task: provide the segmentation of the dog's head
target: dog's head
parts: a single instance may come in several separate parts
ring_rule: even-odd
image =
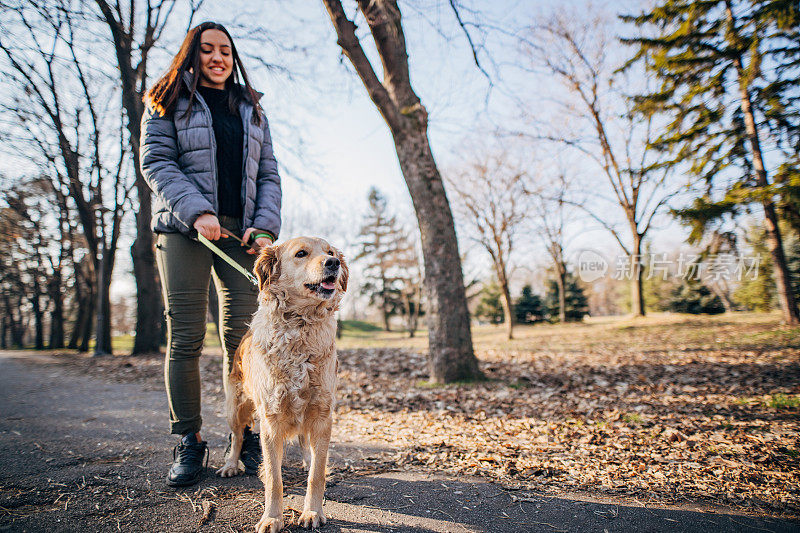
[[[283,294],[295,301],[313,305],[340,296],[346,291],[349,271],[341,252],[322,239],[307,237],[298,237],[275,246],[264,248],[255,263],[254,272],[258,279],[260,290],[277,296]]]

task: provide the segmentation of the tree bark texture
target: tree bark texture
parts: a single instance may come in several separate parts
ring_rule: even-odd
[[[557,273],[556,280],[559,304],[559,320],[561,323],[565,323],[567,319],[566,312],[566,265],[560,260],[556,262]]]
[[[495,268],[502,294],[501,305],[503,310],[507,339],[513,339],[514,316],[513,303],[511,298],[506,266],[501,257],[498,257],[499,261],[495,263]]]
[[[452,214],[441,178],[430,148],[427,133],[427,112],[412,88],[409,77],[407,53],[398,5],[394,0],[358,0],[358,6],[367,21],[383,66],[383,83],[378,79],[355,33],[356,26],[347,18],[340,0],[323,0],[338,36],[338,44],[354,67],[392,133],[400,166],[411,196],[420,229],[425,271],[425,287],[428,304],[426,316],[429,329],[430,379],[434,382],[449,382],[482,377],[473,350],[463,276]]]
[[[49,349],[59,349],[64,348],[65,339],[64,330],[64,316],[61,273],[60,268],[55,270],[53,275],[49,281],[48,289],[49,297],[52,306],[50,314],[50,333],[48,343]]]
[[[96,303],[97,310],[95,343],[94,356],[112,355],[111,334],[111,319],[110,290],[111,274],[113,270],[113,255],[106,250],[102,258],[99,263],[98,270],[97,302]]]
[[[632,252],[630,257],[631,263],[631,293],[632,315],[635,317],[641,317],[645,316],[645,312],[643,288],[641,248],[642,244],[642,236],[634,226],[632,230],[633,238]]]

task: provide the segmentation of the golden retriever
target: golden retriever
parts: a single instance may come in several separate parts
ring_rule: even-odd
[[[265,486],[265,511],[255,530],[260,533],[281,531],[283,525],[283,489],[281,471],[284,442],[297,434],[303,449],[304,462],[309,468],[307,490],[299,523],[302,527],[317,527],[327,522],[322,507],[338,366],[335,348],[336,322],[334,314],[347,287],[348,270],[341,253],[321,238],[299,237],[262,250],[253,268],[259,282],[259,306],[234,358],[226,386],[226,413],[232,436],[230,451],[224,465],[217,473],[224,477],[240,474],[239,458],[242,446],[244,425],[251,425],[255,415],[259,420],[263,458],[261,476]]]

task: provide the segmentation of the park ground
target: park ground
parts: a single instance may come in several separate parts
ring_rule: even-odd
[[[487,380],[441,386],[426,382],[425,332],[412,339],[349,322],[339,343],[340,381],[326,507],[332,519],[325,531],[792,531],[800,526],[800,329],[780,325],[778,315],[739,313],[715,316],[657,315],[641,319],[595,318],[580,324],[519,326],[512,341],[499,326],[474,327],[475,350]],[[225,440],[219,348],[210,341],[203,357],[205,437],[212,446],[209,474],[199,486],[175,492],[162,484],[173,441],[165,430],[162,356],[92,358],[72,353],[2,352],[0,374],[0,463],[0,531],[129,531],[249,531],[261,514],[261,491],[256,478],[219,479],[212,468],[221,464]],[[301,505],[303,476],[293,447],[286,462],[287,521]]]

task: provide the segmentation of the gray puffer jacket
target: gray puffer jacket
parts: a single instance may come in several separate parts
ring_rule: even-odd
[[[189,102],[188,95],[181,94],[171,115],[162,116],[148,107],[142,119],[140,147],[140,163],[145,180],[156,195],[151,228],[156,232],[180,232],[188,235],[194,233],[193,224],[200,215],[206,213],[217,214],[218,205],[217,194],[216,147],[210,110],[197,91],[190,113],[185,115]],[[243,228],[251,227],[271,232],[277,237],[280,231],[281,185],[266,117],[262,117],[260,127],[253,122],[253,107],[249,101],[242,101],[239,109],[245,132],[241,199],[243,208]],[[190,85],[191,75],[187,74],[183,81]]]

